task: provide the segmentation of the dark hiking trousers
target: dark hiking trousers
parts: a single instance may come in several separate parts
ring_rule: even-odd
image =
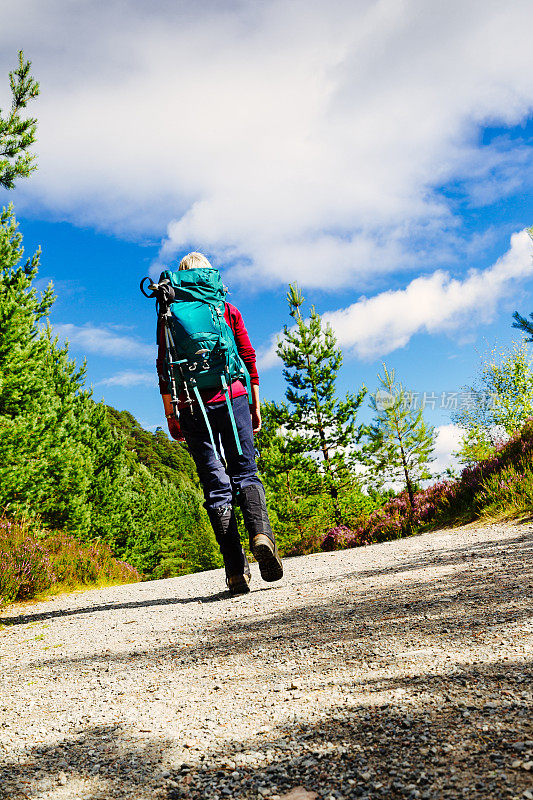
[[[206,411],[218,451],[223,450],[224,462],[213,451],[208,430],[200,408],[197,404],[180,411],[180,425],[190,453],[195,463],[203,489],[206,509],[223,556],[227,577],[250,572],[241,543],[237,524],[233,510],[238,492],[242,488],[256,484],[262,485],[257,473],[250,409],[247,395],[233,399],[233,410],[242,451],[242,456],[238,453],[233,429],[226,402],[206,404]]]
[[[253,485],[262,485],[257,473],[250,409],[247,394],[233,399],[233,410],[243,455],[238,454],[235,438],[226,402],[207,404],[205,406],[215,443],[220,451],[222,445],[225,464],[214,453],[207,428],[200,408],[196,403],[180,411],[180,425],[190,453],[195,463],[204,494],[205,501],[204,505],[207,510],[228,505],[234,505],[238,491],[243,487]]]

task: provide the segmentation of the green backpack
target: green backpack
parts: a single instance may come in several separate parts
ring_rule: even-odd
[[[226,291],[223,285],[219,271],[215,268],[197,268],[188,270],[162,271],[158,284],[150,283],[151,295],[147,294],[143,287],[146,277],[141,283],[141,289],[146,296],[157,298],[158,323],[158,341],[162,325],[166,347],[166,364],[173,406],[177,410],[179,395],[184,394],[186,403],[191,405],[195,398],[203,415],[214,451],[218,454],[204,404],[200,394],[203,389],[221,389],[224,393],[239,455],[242,451],[230,398],[230,386],[237,379],[246,384],[250,403],[251,399],[250,376],[238,352],[233,333],[224,316]]]

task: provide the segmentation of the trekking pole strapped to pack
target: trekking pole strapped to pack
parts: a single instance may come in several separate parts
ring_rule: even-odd
[[[217,269],[204,267],[189,270],[163,271],[158,283],[149,282],[147,293],[144,284],[150,278],[144,278],[140,287],[144,296],[157,299],[158,324],[157,329],[158,343],[161,327],[163,327],[168,378],[172,405],[177,413],[179,402],[189,404],[194,402],[191,392],[199,406],[208,430],[214,453],[220,458],[201,393],[203,389],[214,390],[220,389],[224,394],[235,439],[238,454],[243,455],[230,397],[232,383],[238,379],[246,385],[249,402],[252,402],[250,376],[239,354],[233,333],[224,316],[226,292]]]

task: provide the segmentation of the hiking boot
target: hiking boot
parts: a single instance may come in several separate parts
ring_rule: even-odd
[[[246,528],[249,534],[250,549],[258,563],[261,576],[265,581],[270,582],[278,580],[283,576],[283,568],[269,520],[266,505],[264,489],[261,484],[255,484],[239,489],[239,500]]]
[[[250,572],[239,575],[234,575],[226,579],[226,582],[231,596],[246,594],[250,592],[249,584],[251,579]]]
[[[243,585],[243,579],[247,578],[246,586],[248,586],[251,576],[249,565],[241,543],[236,519],[233,507],[230,505],[226,505],[207,510],[216,539],[223,557],[226,575],[226,580],[231,592],[230,581]],[[242,593],[250,590],[247,588],[236,593]]]

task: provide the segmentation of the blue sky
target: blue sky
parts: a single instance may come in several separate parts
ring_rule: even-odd
[[[88,377],[97,398],[130,411],[148,428],[164,423],[154,374],[154,309],[138,290],[139,280],[195,249],[206,252],[232,290],[228,299],[240,308],[260,357],[262,396],[281,400],[284,383],[270,343],[288,319],[285,296],[288,280],[298,280],[305,295],[332,323],[345,354],[339,389],[376,388],[376,375],[384,360],[412,390],[438,399],[426,415],[439,429],[439,467],[446,463],[457,436],[445,403],[477,374],[482,353],[518,338],[510,323],[513,310],[533,311],[533,249],[523,229],[533,223],[533,60],[530,43],[531,3],[465,0],[433,5],[417,0],[367,2],[155,3],[21,0],[2,11],[5,24],[0,32],[0,107],[8,100],[7,74],[23,47],[43,92],[31,111],[39,117],[39,171],[0,201],[13,200],[28,251],[42,245],[41,281],[53,280],[58,297],[50,320],[60,336],[70,338],[72,356],[88,359]]]

